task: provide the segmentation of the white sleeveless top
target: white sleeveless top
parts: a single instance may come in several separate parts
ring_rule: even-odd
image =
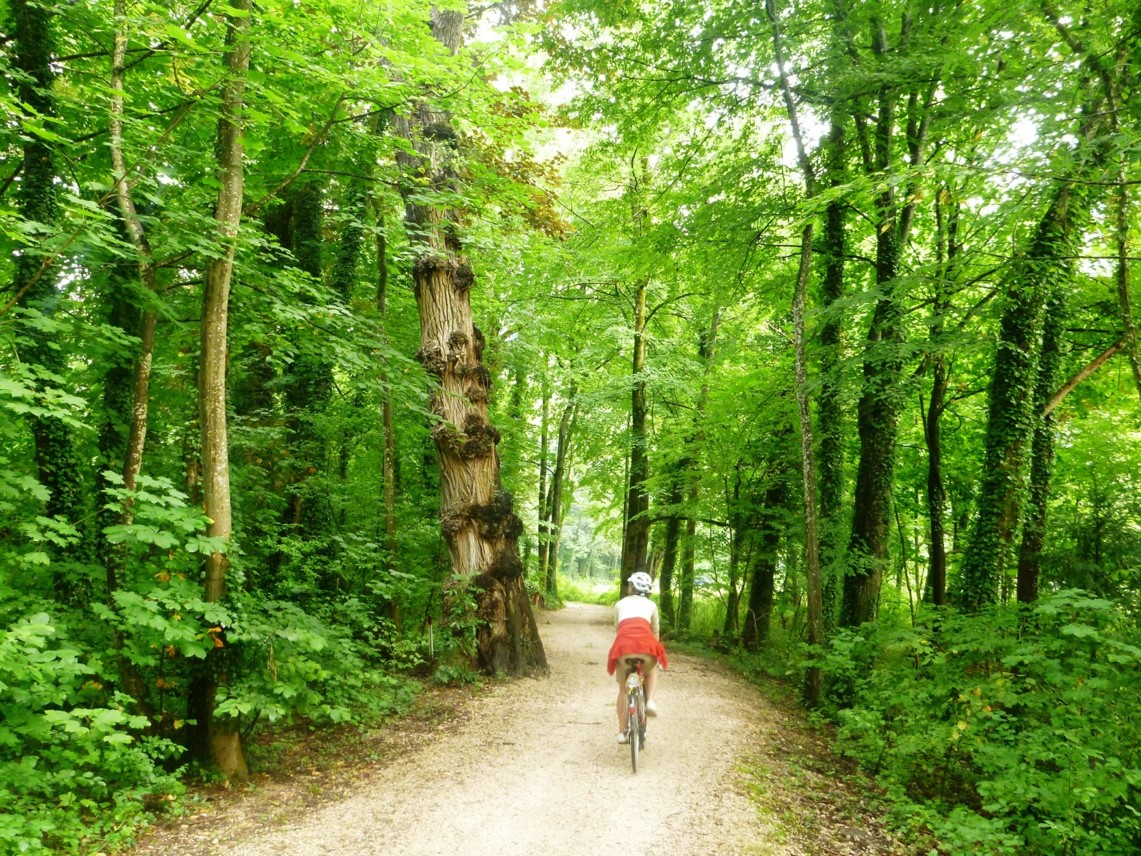
[[[639,595],[630,595],[619,600],[615,607],[615,624],[616,628],[620,622],[629,618],[645,618],[650,624],[655,636],[660,638],[658,610],[657,606],[650,598]]]

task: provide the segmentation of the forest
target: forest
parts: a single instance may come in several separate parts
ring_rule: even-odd
[[[407,710],[422,682],[543,674],[547,665],[536,613],[579,597],[611,599],[634,570],[651,572],[667,639],[707,648],[757,679],[787,682],[839,752],[876,781],[894,824],[924,853],[1127,854],[1141,852],[1141,365],[1132,301],[1141,286],[1141,5],[1131,0],[488,0],[0,0],[4,122],[0,130],[0,849],[4,853],[113,851],[178,803],[194,778],[245,779],[251,735],[293,721],[324,727],[381,720]]]

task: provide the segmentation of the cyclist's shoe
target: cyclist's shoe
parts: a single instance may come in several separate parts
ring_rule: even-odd
[[[617,744],[628,744],[628,737],[627,733],[623,732],[617,735]]]
[[[651,700],[646,702],[646,711],[647,715],[656,717],[658,714],[658,710],[657,706],[655,702]]]

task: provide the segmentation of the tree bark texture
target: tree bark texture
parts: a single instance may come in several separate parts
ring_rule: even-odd
[[[247,33],[252,0],[231,0],[237,14],[227,17],[226,79],[222,89],[222,110],[217,129],[217,147],[220,188],[215,213],[219,240],[224,245],[220,255],[208,262],[205,275],[199,371],[199,417],[201,426],[202,484],[204,510],[209,519],[207,535],[229,542],[233,529],[229,471],[226,404],[229,300],[237,236],[242,210],[244,179],[241,121],[246,75],[249,67],[251,47]],[[224,648],[212,649],[192,690],[192,705],[198,709],[199,752],[208,751],[208,758],[225,777],[242,779],[248,776],[235,718],[216,718],[213,713],[219,683],[225,681]],[[208,554],[205,565],[204,599],[210,603],[224,597],[228,561],[225,551]]]
[[[525,586],[518,542],[524,526],[514,511],[512,496],[501,488],[496,445],[501,437],[488,420],[489,373],[482,361],[485,339],[473,322],[470,299],[474,276],[470,262],[462,251],[456,212],[428,202],[416,193],[416,181],[441,189],[454,181],[448,162],[457,139],[446,115],[434,113],[421,103],[414,120],[398,119],[398,131],[413,142],[415,155],[401,154],[407,222],[420,247],[412,273],[420,321],[419,361],[438,384],[429,404],[438,421],[431,430],[440,463],[441,526],[450,554],[454,585],[473,588],[477,602],[476,657],[479,668],[488,673],[522,674],[546,668],[546,658]],[[436,9],[432,17],[432,34],[454,54],[462,43],[463,13]]]

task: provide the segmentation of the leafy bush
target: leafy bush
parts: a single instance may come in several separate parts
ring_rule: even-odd
[[[839,725],[837,746],[872,770],[910,821],[933,831],[943,853],[1132,854],[1141,846],[1141,722],[1136,714],[1141,704],[1141,652],[1135,630],[1125,626],[1110,602],[1067,590],[1022,611],[1004,607],[974,617],[941,612],[919,627],[867,628],[867,637],[842,633],[834,642],[824,667],[844,706],[833,708]]]
[[[233,645],[239,679],[221,694],[216,714],[261,718],[273,722],[299,715],[316,720],[342,722],[364,715],[381,716],[405,711],[414,697],[413,683],[385,673],[371,659],[366,645],[352,639],[352,627],[322,620],[287,602],[260,602],[250,599],[242,602],[233,627],[227,634],[227,644]]]
[[[45,612],[20,618],[0,633],[0,803],[5,809],[0,816],[0,851],[12,853],[58,851],[73,852],[81,842],[127,840],[144,811],[144,802],[166,802],[181,790],[176,780],[161,769],[158,762],[177,756],[179,750],[169,741],[139,735],[149,722],[126,711],[129,700],[118,694],[104,700],[96,663],[84,662],[77,650],[70,646]]]

